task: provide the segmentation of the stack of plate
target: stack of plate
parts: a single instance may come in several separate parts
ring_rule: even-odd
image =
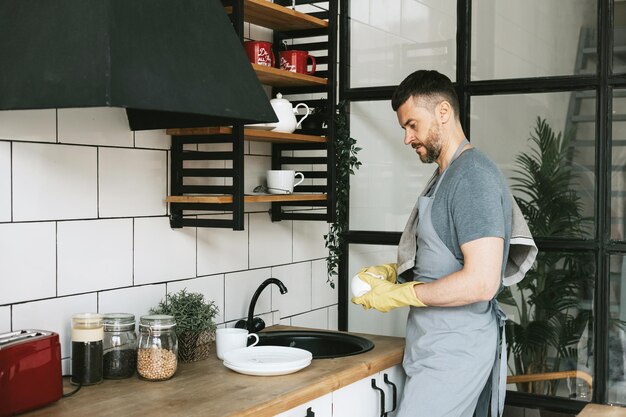
[[[225,353],[223,362],[226,367],[232,370],[243,374],[261,376],[268,376],[289,374],[300,370],[310,365],[312,358],[312,354],[308,351],[297,348],[277,346],[257,346],[233,350]]]

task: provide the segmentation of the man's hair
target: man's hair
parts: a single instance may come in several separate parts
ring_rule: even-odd
[[[411,97],[425,100],[431,103],[433,107],[444,100],[449,102],[453,109],[456,118],[458,119],[460,114],[460,109],[458,97],[450,79],[446,76],[434,70],[418,70],[406,77],[394,91],[391,102],[393,110],[397,111],[399,107]]]

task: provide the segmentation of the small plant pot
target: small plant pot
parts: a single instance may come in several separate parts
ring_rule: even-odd
[[[205,330],[207,331],[195,332],[187,332],[183,333],[178,336],[178,360],[181,362],[194,362],[208,358],[210,353],[210,345],[215,339],[215,330]]]

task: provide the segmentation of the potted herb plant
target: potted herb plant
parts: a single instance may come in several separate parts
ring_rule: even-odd
[[[166,295],[165,300],[160,301],[157,307],[150,310],[150,314],[164,314],[174,316],[176,323],[176,333],[178,340],[178,359],[182,362],[191,362],[206,359],[209,355],[211,342],[215,339],[215,326],[214,319],[218,312],[218,308],[213,301],[205,301],[203,294],[192,292],[183,289],[174,294],[170,293]]]

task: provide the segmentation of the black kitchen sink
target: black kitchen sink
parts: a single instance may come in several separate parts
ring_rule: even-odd
[[[354,355],[366,352],[370,350],[374,347],[374,343],[369,340],[362,337],[344,333],[336,332],[332,332],[300,330],[288,330],[284,331],[271,331],[258,333],[259,339],[258,346],[283,346],[300,348],[308,351],[312,353],[314,359],[333,358]]]

